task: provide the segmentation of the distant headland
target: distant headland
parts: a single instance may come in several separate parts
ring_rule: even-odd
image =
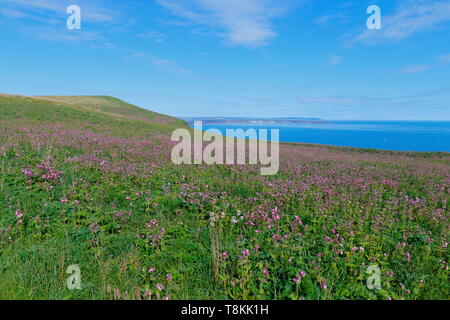
[[[242,117],[181,117],[181,119],[185,121],[189,124],[191,124],[195,121],[202,121],[203,124],[297,124],[306,123],[323,124],[327,124],[328,122],[324,120],[317,118],[286,117],[282,118],[264,118]]]

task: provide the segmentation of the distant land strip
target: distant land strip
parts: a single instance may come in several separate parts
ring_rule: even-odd
[[[198,118],[190,117],[180,117],[189,124],[191,124],[195,121],[202,121],[203,124],[303,124],[307,123],[312,124],[329,124],[329,122],[318,118],[299,118],[295,117],[279,118],[259,118],[237,117],[196,117]]]

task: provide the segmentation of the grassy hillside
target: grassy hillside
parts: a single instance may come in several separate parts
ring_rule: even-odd
[[[83,108],[87,110],[107,113],[109,114],[126,116],[126,117],[138,119],[157,119],[161,120],[165,119],[170,120],[174,120],[173,118],[153,112],[135,106],[113,97],[105,96],[48,96],[46,97],[37,97],[49,101],[53,101],[59,103],[69,104],[76,108],[80,109]]]
[[[275,177],[260,176],[258,166],[242,166],[172,165],[170,131],[186,125],[183,121],[141,109],[110,97],[29,97],[0,95],[0,299],[401,299],[449,299],[448,263],[450,176],[450,154],[388,152],[307,145],[283,144],[280,150],[280,171]],[[82,290],[69,290],[66,286],[67,268],[75,263],[81,268]],[[380,268],[381,290],[367,288],[367,268],[371,264]]]
[[[118,135],[127,135],[131,134],[135,135],[152,133],[169,133],[175,128],[182,126],[187,126],[182,120],[152,112],[127,103],[115,98],[110,97],[92,96],[74,96],[60,97],[56,96],[48,97],[30,97],[0,94],[0,120],[5,126],[11,123],[27,123],[31,122],[46,123],[53,123],[64,122],[65,126],[77,128],[84,125],[88,125],[91,130],[98,131],[103,129]]]

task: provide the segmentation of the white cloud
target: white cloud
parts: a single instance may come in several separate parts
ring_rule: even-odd
[[[169,10],[174,14],[191,22],[196,25],[206,26],[213,29],[231,45],[240,45],[250,47],[258,47],[266,45],[269,41],[277,36],[273,22],[273,19],[283,14],[293,2],[292,0],[285,1],[267,0],[193,0],[188,2],[181,0],[157,0],[158,3]]]
[[[442,119],[443,116],[448,118],[448,103],[450,96],[450,87],[446,87],[435,90],[423,92],[414,95],[384,96],[303,96],[299,97],[300,105],[300,110],[305,113],[324,118],[331,119],[354,119],[415,120],[425,120]]]
[[[335,23],[342,24],[348,22],[348,18],[346,14],[341,13],[337,13],[335,14],[331,14],[323,15],[316,19],[315,22],[318,25],[323,28],[329,28],[333,27]]]
[[[143,59],[150,63],[152,65],[159,69],[159,70],[166,71],[182,75],[187,75],[191,74],[191,71],[181,67],[179,64],[174,61],[169,59],[165,59],[157,57],[151,54],[145,53],[140,51],[136,51],[132,53],[132,57],[134,58],[138,58]]]
[[[391,15],[385,15],[382,10],[382,30],[367,30],[355,36],[349,43],[363,43],[371,45],[387,41],[398,41],[412,36],[419,33],[435,30],[440,27],[445,23],[450,21],[450,0],[440,0],[436,1],[424,0],[404,0],[397,3],[395,13]]]
[[[393,75],[413,74],[425,72],[431,68],[431,66],[429,65],[413,65],[415,66],[410,66],[403,69],[398,70],[393,73]]]
[[[17,10],[9,8],[0,8],[0,15],[2,15],[9,18],[22,18],[27,16],[27,14],[26,13],[19,10]]]
[[[447,63],[450,63],[450,54],[446,54],[448,55],[443,55],[437,58],[442,62]]]
[[[319,106],[322,105],[353,105],[361,101],[361,99],[354,97],[340,97],[336,96],[320,97],[316,97],[300,96],[299,99],[301,103],[302,103]]]
[[[165,41],[166,37],[165,35],[159,32],[155,31],[151,31],[144,34],[139,35],[139,37],[144,38],[146,38],[154,40],[156,42],[161,43]]]
[[[74,1],[68,0],[0,0],[0,5],[5,5],[11,14],[12,10],[23,13],[22,17],[18,14],[15,18],[20,18],[26,16],[38,14],[43,11],[47,11],[57,15],[65,16],[67,7],[70,5],[74,4]],[[113,21],[113,13],[107,9],[109,7],[102,4],[103,1],[95,1],[79,0],[75,2],[81,8],[83,20],[96,23],[103,22],[109,22]],[[26,9],[27,14],[24,13]]]
[[[343,59],[340,57],[336,55],[333,55],[329,56],[327,61],[326,64],[331,67],[335,66],[342,63]]]
[[[3,0],[0,2],[13,4],[25,7],[31,7],[39,9],[55,11],[57,11],[64,8],[62,1],[48,0]]]
[[[110,44],[106,43],[102,37],[98,33],[81,30],[75,33],[67,30],[53,27],[47,27],[36,30],[33,28],[27,28],[26,32],[31,35],[38,39],[43,40],[60,43],[68,43],[72,44],[85,42],[86,43],[94,43],[98,46],[105,47],[110,47]]]
[[[105,23],[115,23],[116,15],[108,5],[104,5],[106,0],[79,0],[75,1],[71,0],[0,0],[0,17],[9,21],[16,21],[17,23],[11,23],[10,27],[38,39],[55,42],[72,44],[79,43],[86,43],[93,47],[111,48],[114,46],[102,35],[109,29],[105,28]],[[68,15],[66,11],[68,6],[75,3],[80,6],[82,19],[82,30],[71,31],[64,27]],[[91,24],[88,29],[83,27],[85,21]]]

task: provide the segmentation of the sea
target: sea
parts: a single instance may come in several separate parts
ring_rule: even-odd
[[[258,129],[279,129],[280,142],[289,142],[352,147],[399,151],[442,152],[450,152],[450,121],[441,122],[435,121],[328,121],[317,123],[285,124],[258,124],[250,123],[216,124],[203,124],[203,130],[214,129],[219,129],[224,136],[227,129],[242,129],[246,130],[250,128]]]

